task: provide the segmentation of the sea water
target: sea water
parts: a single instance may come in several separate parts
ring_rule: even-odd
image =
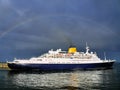
[[[37,90],[35,89],[40,90],[120,90],[120,65],[119,63],[115,63],[113,68],[112,69],[100,70],[82,70],[64,71],[17,71],[5,70],[1,69],[0,72],[0,90]]]

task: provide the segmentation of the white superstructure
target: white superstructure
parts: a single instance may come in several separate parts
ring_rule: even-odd
[[[13,63],[26,63],[24,64],[28,63],[37,64],[35,63],[44,64],[77,64],[92,63],[101,63],[113,61],[115,60],[102,60],[98,57],[96,53],[90,52],[89,54],[89,48],[90,47],[86,46],[86,50],[85,54],[84,52],[76,52],[78,51],[74,48],[76,47],[72,47],[68,48],[71,49],[67,51],[69,52],[65,51],[63,51],[60,49],[55,50],[55,51],[52,49],[47,52],[49,53],[46,53],[38,57],[33,57],[28,60],[23,60],[19,59],[21,60],[17,59],[12,62]]]

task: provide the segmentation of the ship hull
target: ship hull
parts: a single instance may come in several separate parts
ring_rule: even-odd
[[[25,64],[20,64],[12,63],[8,63],[8,67],[13,70],[67,70],[82,69],[103,69],[112,68],[114,62],[105,62],[101,63],[89,63],[75,64],[27,64],[29,63]]]

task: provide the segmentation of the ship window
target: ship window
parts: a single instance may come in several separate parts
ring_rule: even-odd
[[[38,59],[36,60],[42,61],[42,59]]]
[[[20,61],[15,61],[17,63]]]

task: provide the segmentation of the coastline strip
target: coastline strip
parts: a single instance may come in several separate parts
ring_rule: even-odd
[[[6,64],[8,63],[3,62],[5,63],[1,62],[0,63],[0,68],[3,69],[9,69],[8,65]]]

